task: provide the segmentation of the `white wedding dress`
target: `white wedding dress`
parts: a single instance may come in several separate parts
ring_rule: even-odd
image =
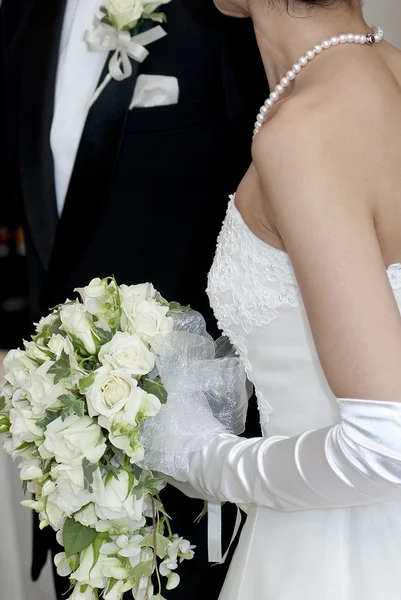
[[[209,277],[208,294],[220,327],[233,343],[256,390],[262,428],[264,436],[295,436],[307,430],[327,427],[340,421],[338,404],[326,380],[317,355],[304,306],[288,255],[268,245],[254,235],[245,224],[232,198],[218,241],[215,259]],[[401,502],[392,502],[359,507],[288,512],[279,512],[266,508],[251,508],[219,600],[401,600]],[[387,272],[397,303],[401,309],[401,264],[390,266]]]

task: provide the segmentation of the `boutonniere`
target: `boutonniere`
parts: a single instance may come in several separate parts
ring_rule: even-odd
[[[86,31],[84,39],[90,51],[114,52],[109,62],[109,73],[95,92],[87,108],[92,106],[108,83],[113,79],[121,81],[131,76],[132,72],[132,67],[130,59],[142,63],[150,53],[145,47],[167,35],[164,29],[158,25],[140,34],[141,25],[148,20],[158,23],[166,23],[166,15],[162,12],[158,12],[160,6],[168,3],[172,0],[108,0],[100,9],[103,16],[95,18],[95,26],[93,31]]]

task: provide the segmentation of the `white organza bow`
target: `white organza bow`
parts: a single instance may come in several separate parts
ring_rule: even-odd
[[[132,65],[130,59],[135,60],[141,64],[148,56],[150,52],[144,47],[168,35],[161,26],[156,26],[142,33],[132,36],[129,31],[119,30],[96,19],[94,31],[85,31],[84,39],[89,50],[94,52],[98,51],[103,52],[114,52],[109,61],[109,72],[105,79],[95,92],[88,106],[89,109],[94,103],[107,84],[113,79],[117,81],[121,81],[128,78],[132,75]]]
[[[241,434],[244,430],[249,395],[246,386],[246,376],[240,361],[226,344],[216,343],[206,332],[204,320],[199,313],[192,312],[182,315],[179,321],[175,320],[174,332],[157,337],[154,349],[158,356],[156,363],[157,370],[168,393],[168,399],[158,415],[145,423],[142,433],[142,442],[145,449],[145,457],[141,465],[183,481],[187,480],[189,465],[189,455],[202,448],[213,435],[219,433]]]

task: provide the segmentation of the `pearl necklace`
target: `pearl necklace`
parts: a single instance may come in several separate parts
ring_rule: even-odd
[[[323,41],[319,44],[314,46],[312,50],[307,50],[305,54],[299,58],[299,59],[286,74],[272,92],[261,108],[256,120],[253,135],[254,138],[260,130],[262,126],[266,121],[273,106],[279,99],[291,82],[295,80],[297,76],[307,64],[324,51],[339,44],[354,43],[373,45],[382,41],[383,37],[383,30],[379,27],[373,27],[373,33],[363,34],[342,34]]]

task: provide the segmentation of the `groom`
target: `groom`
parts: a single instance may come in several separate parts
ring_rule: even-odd
[[[249,163],[254,116],[268,91],[250,23],[220,17],[211,0],[174,0],[160,8],[167,14],[166,36],[148,45],[149,55],[142,64],[131,60],[133,75],[121,81],[111,80],[88,113],[86,107],[95,89],[108,73],[107,54],[88,50],[83,38],[86,30],[91,30],[101,0],[3,0],[0,11],[1,141],[7,153],[1,164],[1,196],[11,203],[18,198],[23,202],[31,314],[35,320],[56,304],[73,295],[73,290],[98,276],[115,275],[119,283],[151,281],[166,298],[188,304],[204,314],[213,335],[216,330],[205,292],[207,272],[212,262],[217,235],[225,213],[229,193],[233,192]],[[182,584],[168,595],[168,599],[214,600],[218,595],[227,567],[210,568],[207,562],[205,523],[193,525],[203,506],[168,488],[163,501],[174,520],[174,529],[197,545],[196,558],[181,567]],[[32,575],[37,580],[50,550],[53,555],[60,550],[50,529],[40,531],[35,527]],[[68,581],[56,577],[57,598],[68,588]],[[121,0],[113,0],[114,7],[121,5]]]

